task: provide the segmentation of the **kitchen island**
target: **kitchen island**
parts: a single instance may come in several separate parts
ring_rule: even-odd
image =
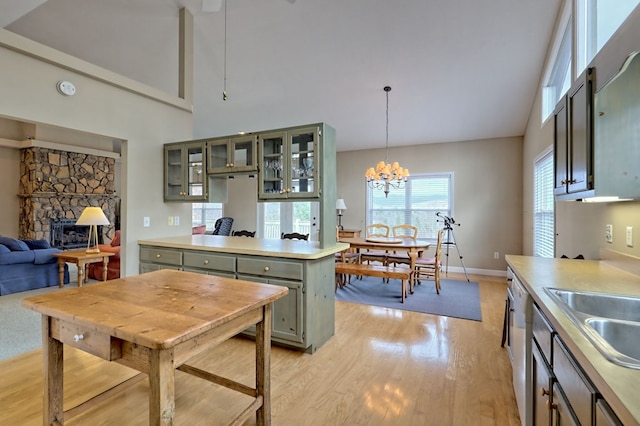
[[[287,296],[275,302],[273,307],[272,342],[313,353],[335,333],[335,266],[334,254],[349,248],[349,244],[337,243],[330,247],[321,248],[317,242],[305,241],[216,236],[212,235],[190,235],[137,241],[140,248],[140,273],[163,269],[174,269],[245,280],[285,286],[290,290]],[[252,334],[254,329],[248,329],[246,334]]]
[[[640,425],[640,406],[637,393],[640,386],[640,370],[617,365],[607,360],[565,314],[554,300],[544,289],[553,288],[622,294],[640,297],[640,277],[637,273],[637,265],[640,260],[632,259],[622,262],[632,266],[626,270],[616,267],[618,263],[603,261],[556,259],[508,255],[505,259],[530,294],[534,302],[549,322],[554,331],[561,340],[596,390],[596,395],[600,395],[624,425]],[[598,415],[594,407],[594,416]]]

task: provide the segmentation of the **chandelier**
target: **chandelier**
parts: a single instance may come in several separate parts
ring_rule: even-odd
[[[387,161],[388,156],[389,124],[389,93],[391,89],[390,85],[383,88],[386,93],[386,145],[385,160],[377,163],[375,167],[370,167],[365,174],[368,186],[373,189],[383,189],[387,198],[391,188],[396,189],[403,189],[405,183],[410,175],[409,170],[400,166],[398,162],[394,162],[390,165]]]

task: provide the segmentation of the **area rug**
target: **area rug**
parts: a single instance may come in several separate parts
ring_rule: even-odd
[[[425,313],[478,321],[482,321],[480,302],[479,287],[477,282],[471,282],[446,279],[441,279],[441,287],[440,294],[436,293],[433,281],[423,281],[421,285],[416,285],[413,294],[409,294],[404,303],[401,302],[400,281],[391,279],[389,283],[383,283],[381,278],[375,277],[363,277],[362,280],[352,277],[350,282],[343,288],[338,288],[336,295],[337,300]]]

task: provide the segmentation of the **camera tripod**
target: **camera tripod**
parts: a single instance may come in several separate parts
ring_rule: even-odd
[[[470,281],[466,268],[463,261],[463,257],[460,252],[459,248],[456,242],[455,237],[454,231],[452,225],[457,223],[453,220],[455,219],[442,215],[438,212],[436,215],[442,218],[444,223],[444,227],[443,229],[446,233],[446,238],[443,238],[442,245],[446,245],[445,254],[446,258],[445,263],[445,275],[448,276],[449,251],[451,246],[455,246],[459,258],[466,278],[469,283]],[[457,224],[459,226],[461,224]]]

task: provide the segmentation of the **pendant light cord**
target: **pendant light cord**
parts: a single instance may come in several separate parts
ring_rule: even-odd
[[[391,87],[390,86],[386,86],[385,85],[384,90],[386,93],[386,146],[385,159],[385,163],[387,163],[388,159],[388,153],[389,147],[388,149],[389,129],[389,92],[391,91]]]
[[[225,0],[224,13],[224,48],[223,69],[224,67],[223,74],[223,101],[227,101],[227,90],[226,92],[227,86],[227,1]]]

